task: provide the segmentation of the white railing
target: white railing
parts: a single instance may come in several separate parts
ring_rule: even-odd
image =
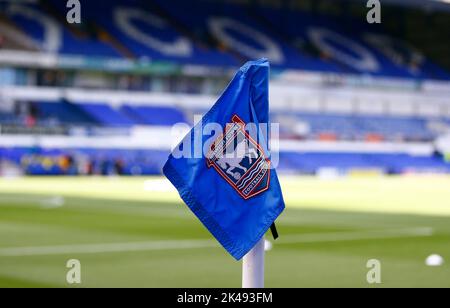
[[[184,135],[183,134],[175,133],[169,128],[160,127],[154,128],[144,127],[133,129],[128,136],[54,136],[20,135],[0,135],[0,147],[34,147],[38,146],[43,148],[72,149],[82,148],[99,149],[120,149],[161,150],[170,151],[180,142]],[[432,143],[410,143],[382,142],[378,143],[358,142],[348,142],[298,141],[282,140],[276,143],[272,142],[272,152],[317,153],[361,153],[396,154],[407,154],[417,156],[429,156],[433,154],[435,148]]]
[[[394,90],[388,91],[384,90],[366,89],[346,87],[336,88],[318,88],[301,85],[293,86],[276,81],[271,84],[270,93],[270,103],[272,111],[291,111],[320,113],[363,114],[390,116],[450,117],[450,92],[446,94],[439,92],[418,92]],[[139,92],[100,90],[76,89],[12,86],[0,87],[0,101],[52,101],[57,102],[63,99],[74,103],[93,102],[99,102],[111,105],[116,107],[124,104],[168,106],[173,106],[183,108],[187,110],[208,110],[218,98],[210,95],[181,94],[149,92]]]

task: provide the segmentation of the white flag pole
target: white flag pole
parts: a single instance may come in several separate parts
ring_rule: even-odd
[[[264,261],[265,245],[265,241],[264,236],[247,255],[243,259],[242,288],[264,288]]]

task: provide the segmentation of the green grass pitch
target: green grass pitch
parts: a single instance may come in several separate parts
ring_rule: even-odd
[[[233,260],[215,241],[162,178],[21,178],[0,180],[0,287],[74,287],[66,282],[66,261],[77,258],[81,263],[82,287],[241,287],[241,263]],[[266,287],[450,287],[450,177],[396,177],[354,178],[327,180],[305,177],[282,177],[282,182],[287,208],[278,222],[280,237],[266,255]],[[382,285],[369,285],[366,280],[367,270],[366,265],[369,259],[379,259],[382,266]],[[448,262],[440,267],[427,267],[424,260],[431,254],[440,254]]]

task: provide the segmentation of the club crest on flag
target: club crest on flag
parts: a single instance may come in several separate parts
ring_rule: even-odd
[[[264,192],[270,187],[270,160],[266,157],[262,148],[248,133],[245,129],[245,122],[240,119],[238,115],[234,115],[231,122],[227,126],[223,134],[213,142],[206,158],[208,168],[213,167],[237,192],[240,196],[246,200]]]
[[[269,149],[270,140],[269,103],[269,78],[270,66],[267,58],[248,62],[238,70],[235,76],[213,106],[191,130],[169,157],[163,169],[165,175],[177,189],[182,199],[189,208],[219,242],[236,260],[240,260],[250,252],[272,226],[285,207],[280,184]]]

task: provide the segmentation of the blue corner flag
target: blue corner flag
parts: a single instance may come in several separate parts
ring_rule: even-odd
[[[214,106],[189,133],[169,157],[163,169],[165,175],[177,189],[181,197],[191,210],[220,243],[238,261],[247,254],[265,234],[285,208],[280,186],[275,169],[271,168],[271,157],[267,146],[268,142],[269,106],[268,100],[269,64],[265,58],[260,60],[249,62],[240,69]],[[219,133],[214,128],[221,128]]]

